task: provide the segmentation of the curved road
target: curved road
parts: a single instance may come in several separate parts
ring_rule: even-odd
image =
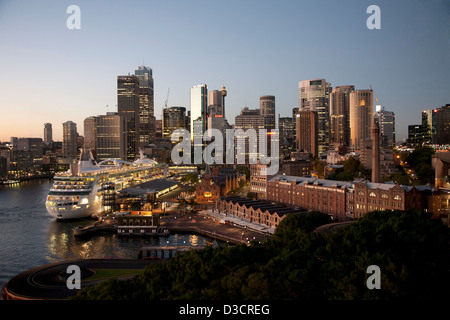
[[[44,299],[48,300],[57,299],[67,299],[75,295],[80,290],[74,289],[68,289],[66,282],[66,271],[69,265],[76,265],[80,267],[81,273],[81,288],[106,280],[105,279],[89,281],[89,276],[93,275],[97,269],[142,269],[147,265],[151,263],[157,263],[157,260],[114,259],[89,259],[83,260],[79,260],[67,261],[45,265],[30,269],[17,275],[8,281],[2,290],[2,299],[5,292],[10,298],[27,300]]]
[[[344,222],[340,222],[332,223],[324,225],[321,226],[316,229],[315,232],[322,233],[331,233],[335,232],[341,228],[357,221],[346,221]]]

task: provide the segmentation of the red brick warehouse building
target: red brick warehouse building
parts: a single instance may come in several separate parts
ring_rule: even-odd
[[[328,214],[332,216],[334,220],[343,221],[350,219],[359,219],[367,212],[379,210],[397,210],[424,209],[426,206],[426,195],[431,192],[431,187],[427,186],[414,187],[397,185],[388,183],[374,183],[362,180],[358,180],[350,182],[320,179],[313,177],[302,177],[281,175],[277,175],[267,181],[267,200],[296,207],[307,210],[319,211]]]

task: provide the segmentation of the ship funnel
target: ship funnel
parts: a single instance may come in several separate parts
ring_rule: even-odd
[[[98,169],[99,167],[92,154],[92,151],[84,148],[81,149],[80,158],[78,164],[78,174],[82,173],[83,172],[89,171],[93,169]]]

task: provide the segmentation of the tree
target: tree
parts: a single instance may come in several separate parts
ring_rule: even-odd
[[[434,176],[435,174],[432,168],[431,163],[432,156],[435,152],[433,148],[424,146],[416,147],[413,152],[409,154],[406,160],[408,164],[414,171],[418,179],[425,183],[432,184],[434,181]]]
[[[328,216],[315,211],[305,215],[287,215],[280,223],[274,235],[262,244],[243,245],[190,251],[164,262],[147,266],[144,273],[129,280],[111,280],[80,290],[74,299],[286,299],[391,299],[395,298],[414,299],[448,299],[450,282],[450,230],[439,221],[430,219],[430,215],[416,211],[377,211],[366,214],[363,218],[332,234],[314,233],[316,227],[330,221]],[[367,269],[371,265],[379,266],[381,274],[381,290],[371,290],[366,287]]]
[[[248,198],[255,199],[257,195],[255,192],[252,192],[250,191],[248,192],[246,197]]]
[[[346,181],[352,181],[359,177],[364,177],[366,178],[370,176],[371,171],[365,168],[357,158],[353,157],[350,157],[346,160],[339,163],[343,165],[343,169],[338,169],[333,173],[327,176],[327,179],[331,180]]]
[[[198,175],[199,174],[190,172],[191,173],[187,173],[181,178],[181,182],[192,184],[194,184],[198,182]]]
[[[317,174],[319,178],[324,178],[325,174],[325,167],[323,162],[317,157],[314,157],[312,158],[313,162],[313,172],[314,170]]]
[[[352,224],[331,238],[327,247],[328,257],[326,269],[333,269],[334,274],[328,286],[327,295],[334,299],[382,299],[403,298],[426,299],[449,296],[447,287],[450,283],[448,266],[450,262],[450,238],[449,229],[439,221],[430,219],[429,215],[416,211],[379,211],[369,213],[357,223]],[[366,270],[369,265],[379,265],[382,274],[381,281],[381,290],[369,290],[363,285],[367,277]]]

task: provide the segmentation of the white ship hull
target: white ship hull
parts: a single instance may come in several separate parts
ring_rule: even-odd
[[[61,174],[57,174],[54,179],[54,183],[48,194],[46,202],[46,209],[51,216],[59,220],[64,220],[88,218],[95,214],[98,214],[107,209],[102,202],[103,187],[111,183],[115,191],[136,183],[144,182],[156,178],[160,178],[165,169],[152,160],[146,159],[141,155],[141,158],[132,163],[118,160],[106,160],[98,164],[92,159],[92,153],[91,158],[87,160],[80,160],[78,167]]]
[[[97,213],[101,211],[100,205],[75,205],[57,206],[46,204],[46,208],[48,213],[53,217],[59,220],[64,220],[79,219],[88,218]]]

